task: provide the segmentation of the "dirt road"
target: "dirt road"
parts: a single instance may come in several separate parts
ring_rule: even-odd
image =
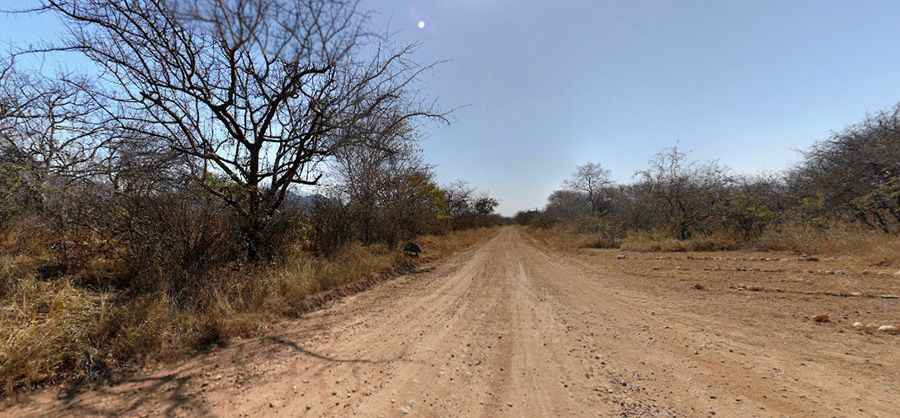
[[[294,322],[281,324],[272,337],[239,342],[193,360],[176,369],[162,370],[110,388],[74,395],[43,392],[6,409],[5,415],[255,416],[442,416],[514,417],[599,416],[884,416],[900,416],[899,336],[874,336],[805,324],[798,329],[788,322],[767,318],[749,320],[725,307],[704,314],[685,307],[698,299],[673,292],[643,290],[634,277],[600,269],[585,259],[544,249],[516,228],[506,228],[480,247],[458,255],[429,271],[391,281]],[[822,328],[828,338],[810,335]]]

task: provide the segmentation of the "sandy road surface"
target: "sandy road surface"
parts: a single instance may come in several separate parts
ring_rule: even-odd
[[[702,315],[684,308],[687,298],[639,289],[628,276],[602,272],[582,260],[540,247],[516,228],[507,228],[478,248],[458,255],[427,272],[391,281],[298,321],[286,323],[271,337],[237,343],[182,365],[105,389],[74,396],[43,391],[0,412],[11,415],[248,416],[476,416],[480,417],[579,416],[900,416],[900,378],[897,339],[864,344],[866,358],[841,352],[825,339],[810,338],[790,330],[745,322],[726,313]]]

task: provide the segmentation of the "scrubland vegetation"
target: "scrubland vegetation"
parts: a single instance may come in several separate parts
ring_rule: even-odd
[[[333,299],[472,245],[486,237],[504,219],[494,213],[498,200],[460,181],[441,186],[418,148],[423,123],[446,123],[446,114],[420,95],[417,79],[432,67],[414,62],[415,45],[400,45],[370,30],[368,15],[355,1],[305,0],[191,1],[43,0],[37,9],[19,12],[52,14],[65,24],[66,35],[50,45],[14,49],[0,61],[0,383],[4,395],[43,384],[99,382],[115,377],[118,371],[151,361],[186,356],[242,336],[259,335],[278,320],[296,317]],[[776,175],[738,175],[716,162],[696,162],[676,147],[659,152],[631,184],[615,185],[601,164],[586,163],[549,198],[544,210],[517,213],[515,220],[542,239],[564,246],[650,251],[707,251],[746,248],[833,254],[853,252],[882,267],[900,264],[900,107],[874,115],[812,146],[798,166]],[[53,75],[32,65],[49,54],[75,54],[86,67]],[[417,258],[402,251],[411,240],[425,251]]]
[[[545,209],[517,213],[517,223],[535,226],[536,234],[570,247],[618,248],[633,251],[708,251],[741,249],[784,250],[807,254],[855,254],[863,256],[874,264],[896,265],[900,260],[900,106],[868,117],[863,121],[818,142],[805,152],[803,162],[781,174],[759,175],[738,175],[715,161],[703,162],[693,161],[677,146],[662,151],[652,158],[647,168],[637,172],[633,184],[615,185],[610,180],[610,173],[597,163],[584,164],[562,188],[550,195]]]
[[[114,376],[116,370],[151,360],[183,355],[261,332],[278,319],[296,317],[334,296],[363,288],[385,277],[414,270],[417,263],[440,257],[478,242],[502,219],[493,213],[497,200],[462,183],[440,186],[417,146],[420,123],[445,120],[443,113],[423,104],[414,87],[418,75],[429,68],[411,60],[412,46],[399,46],[367,29],[368,15],[353,2],[311,1],[186,2],[46,1],[35,13],[49,13],[63,20],[69,34],[57,43],[35,50],[16,50],[0,63],[0,378],[5,394],[46,382],[97,382]],[[75,53],[95,66],[82,73],[46,75],[21,64],[46,53]],[[400,249],[412,239],[424,249],[421,257],[406,256]]]

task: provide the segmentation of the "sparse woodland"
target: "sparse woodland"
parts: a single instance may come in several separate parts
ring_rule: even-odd
[[[698,163],[677,146],[662,151],[653,157],[646,168],[637,172],[631,184],[612,184],[609,172],[597,163],[589,163],[579,167],[563,188],[551,194],[544,209],[519,212],[514,219],[519,223],[571,233],[570,245],[643,251],[693,251],[735,249],[789,250],[804,253],[859,253],[876,263],[887,265],[900,261],[900,146],[900,106],[870,116],[861,122],[818,142],[805,152],[801,163],[779,174],[757,175],[739,175],[715,161]]]
[[[505,221],[496,211],[498,199],[461,181],[440,185],[420,149],[422,127],[430,123],[446,123],[448,115],[419,90],[418,79],[433,66],[414,60],[415,45],[397,45],[390,36],[371,31],[369,14],[354,0],[41,0],[35,9],[7,11],[51,15],[63,22],[66,35],[43,46],[17,46],[0,57],[0,398],[42,385],[104,382],[145,363],[189,355],[236,338],[261,334],[277,320],[294,318],[318,306],[326,294],[414,270],[421,260],[403,253],[406,242],[421,243],[424,260],[433,260],[476,243]],[[813,145],[798,165],[778,174],[739,175],[717,162],[697,162],[677,146],[659,152],[630,184],[615,184],[601,162],[584,164],[548,198],[545,209],[519,212],[513,221],[574,246],[642,251],[785,250],[806,254],[854,252],[883,267],[900,264],[900,106],[871,116]],[[73,56],[79,67],[53,74],[34,68],[34,61],[49,56]]]
[[[362,280],[410,270],[416,262],[399,251],[404,242],[415,240],[424,246],[423,257],[434,258],[478,241],[481,228],[498,224],[497,200],[462,183],[440,186],[417,146],[421,124],[445,121],[445,115],[418,93],[416,79],[431,67],[413,61],[414,45],[396,45],[390,38],[370,31],[368,16],[355,1],[321,0],[44,0],[39,9],[18,12],[52,14],[64,22],[68,35],[49,45],[12,51],[0,64],[0,379],[5,393],[52,382],[86,383],[107,380],[118,370],[151,359],[180,355],[262,331],[275,319],[299,315],[310,307],[308,296]],[[53,76],[29,70],[22,62],[46,54],[70,54],[93,65]]]

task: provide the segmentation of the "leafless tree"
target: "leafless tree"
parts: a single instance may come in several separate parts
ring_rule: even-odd
[[[471,204],[475,195],[476,190],[463,180],[457,180],[443,188],[447,204],[448,213],[451,218],[460,218],[471,212],[472,207]]]
[[[13,60],[8,60],[0,61],[0,139],[5,138],[9,135],[9,127],[7,119],[12,112],[13,105],[14,107],[13,98],[9,94],[8,87],[7,85],[13,71]]]
[[[56,79],[27,75],[22,71],[17,71],[11,59],[8,65],[0,67],[0,146],[8,157],[14,159],[23,181],[33,190],[40,191],[43,202],[49,193],[59,192],[74,182],[84,181],[104,173],[103,164],[108,160],[117,137],[114,131],[104,129],[103,125],[108,121],[98,111],[100,105],[89,92],[90,87],[87,81],[61,77]]]
[[[480,227],[499,224],[503,219],[492,211],[499,205],[498,201],[486,192],[480,192],[462,180],[458,180],[442,188],[445,199],[448,213],[455,229],[462,229]]]
[[[338,187],[350,205],[360,238],[364,242],[384,241],[390,243],[429,231],[435,227],[440,214],[443,199],[434,183],[430,167],[423,162],[415,140],[415,131],[408,124],[403,124],[393,131],[388,132],[374,145],[347,147],[338,152],[335,159],[335,173],[339,183]]]
[[[726,196],[733,181],[726,169],[714,162],[703,164],[694,163],[687,160],[687,155],[674,146],[657,154],[650,162],[650,167],[637,173],[642,187],[661,204],[662,218],[671,224],[676,239],[689,239],[694,232],[708,225],[707,220],[714,215],[717,203]]]
[[[227,193],[214,186],[206,189],[231,205],[243,219],[248,259],[258,259],[266,228],[294,184],[318,184],[322,174],[318,166],[343,148],[364,143],[416,117],[441,117],[414,102],[412,84],[425,68],[411,61],[412,45],[393,49],[389,41],[367,31],[368,14],[360,10],[356,0],[43,0],[42,11],[55,13],[65,23],[69,36],[62,44],[48,49],[80,52],[100,68],[100,84],[105,88],[95,96],[109,102],[103,109],[120,128],[135,137],[163,140],[174,150],[189,157],[192,173],[203,185],[208,174],[220,175],[237,185],[241,193]]]
[[[564,184],[568,189],[585,194],[590,204],[591,214],[602,216],[604,201],[601,191],[605,188],[612,184],[609,170],[605,169],[599,163],[589,162],[578,167],[576,173],[568,180]]]

